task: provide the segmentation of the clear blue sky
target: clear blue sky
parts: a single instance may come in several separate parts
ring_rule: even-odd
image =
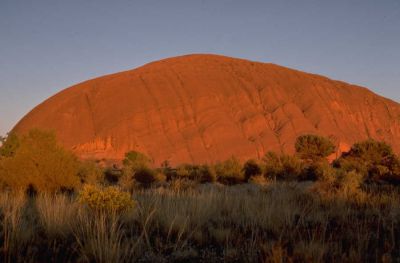
[[[0,0],[0,134],[4,134],[12,128],[18,120],[40,102],[59,91],[73,84],[102,75],[130,69],[161,58],[191,53],[214,53],[266,62],[270,62],[338,79],[368,87],[379,94],[400,102],[400,0],[394,0],[303,0],[249,1],[219,0],[158,0],[129,1],[125,0],[61,0]]]

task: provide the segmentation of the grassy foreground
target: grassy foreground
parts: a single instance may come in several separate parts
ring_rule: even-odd
[[[204,164],[180,164],[173,168],[167,159],[158,166],[145,154],[134,151],[127,152],[121,165],[103,166],[101,160],[82,160],[58,144],[54,133],[35,130],[21,137],[13,134],[1,139],[0,156],[0,262],[253,262],[400,262],[400,159],[388,144],[370,139],[355,143],[348,152],[343,153],[331,162],[327,161],[337,149],[331,139],[315,135],[301,135],[296,141],[294,154],[267,152],[262,159],[241,161],[233,156],[227,160]]]
[[[183,179],[161,186],[138,190],[133,193],[134,206],[123,212],[104,210],[94,210],[83,203],[77,202],[76,195],[54,194],[40,194],[35,197],[28,197],[22,193],[0,193],[1,233],[0,239],[1,251],[1,261],[8,262],[192,262],[385,262],[398,262],[400,258],[400,195],[396,187],[370,189],[344,188],[337,191],[323,191],[324,187],[317,182],[269,182],[264,185],[248,184],[229,186],[218,184],[197,184]]]

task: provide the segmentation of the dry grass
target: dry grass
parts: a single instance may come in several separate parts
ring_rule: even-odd
[[[119,221],[118,215],[114,214],[107,214],[103,212],[97,213],[95,217],[86,211],[79,210],[77,217],[77,225],[75,228],[74,235],[80,251],[80,259],[86,262],[100,262],[104,263],[121,262],[126,262],[134,260],[134,240],[129,240],[125,238],[125,234]]]
[[[76,202],[72,202],[70,197],[63,195],[56,195],[44,194],[37,197],[36,204],[38,214],[40,220],[40,224],[43,228],[46,234],[50,238],[65,237],[69,236],[72,232],[73,227],[77,224],[77,219],[76,217],[79,206]]]
[[[139,190],[132,195],[137,202],[135,209],[120,213],[95,212],[77,202],[75,198],[62,195],[42,195],[33,200],[27,199],[21,194],[12,195],[7,193],[0,194],[1,224],[1,260],[9,262],[20,261],[41,262],[45,261],[66,262],[168,262],[173,261],[252,262],[361,262],[368,261],[397,262],[400,257],[400,198],[399,189],[393,187],[388,190],[354,188],[332,191],[315,191],[318,183],[270,182],[266,184],[247,184],[232,186],[225,186],[216,184],[193,185],[176,190],[177,185]]]
[[[11,262],[13,259],[18,257],[19,249],[28,245],[32,238],[33,232],[28,226],[29,224],[29,220],[25,220],[24,215],[24,206],[26,206],[26,200],[23,193],[19,192],[12,195],[8,193],[0,195],[0,206],[2,218],[1,226],[2,247],[3,257],[4,261]]]

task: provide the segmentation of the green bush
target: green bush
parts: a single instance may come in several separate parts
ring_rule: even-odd
[[[84,160],[83,162],[82,160],[79,166],[78,175],[82,183],[91,184],[103,184],[104,182],[104,173],[103,171],[95,161],[91,160]]]
[[[237,158],[233,157],[232,157],[228,159],[215,165],[215,171],[219,182],[223,183],[228,185],[241,183],[245,180],[243,171],[242,166],[240,162]]]
[[[207,165],[202,165],[200,166],[199,167],[199,182],[202,183],[209,183],[216,182],[217,180],[217,176],[216,172],[214,168]]]
[[[297,138],[295,145],[296,152],[300,158],[308,160],[314,160],[324,158],[335,152],[336,147],[329,139],[321,136],[313,135],[302,135]]]
[[[151,184],[156,182],[158,178],[157,175],[158,175],[154,170],[147,167],[141,167],[136,170],[133,175],[134,180],[141,186],[146,188],[151,186]]]
[[[350,157],[357,158],[371,164],[383,164],[394,155],[392,148],[384,142],[378,141],[371,139],[365,141],[357,143],[353,145],[348,153],[344,154],[344,157]]]
[[[362,175],[364,179],[370,182],[387,181],[385,182],[396,183],[400,179],[400,175],[396,174],[400,166],[400,162],[397,156],[393,152],[392,148],[388,144],[370,139],[365,141],[354,144],[349,152],[343,154],[339,159],[334,162],[334,166],[348,172],[354,171]]]
[[[135,170],[143,167],[147,167],[151,165],[151,159],[145,155],[139,152],[133,151],[131,151],[126,153],[123,162],[124,167],[134,171]]]
[[[217,176],[214,168],[210,166],[206,165],[194,165],[185,164],[178,166],[176,169],[176,177],[179,179],[187,179],[195,181],[199,183],[207,183],[214,182],[217,180]]]
[[[79,170],[80,164],[76,156],[63,148],[57,144],[55,135],[50,132],[46,132],[38,130],[31,130],[29,133],[21,137],[13,136],[8,138],[2,148],[2,157],[0,161],[0,178],[2,185],[15,189],[21,189],[25,190],[30,189],[33,191],[46,191],[55,192],[59,191],[72,190],[80,185]],[[12,139],[12,143],[8,141]],[[14,145],[11,147],[7,146]]]
[[[269,152],[264,156],[263,161],[265,165],[265,177],[274,180],[296,180],[300,179],[302,174],[305,167],[303,162],[295,156],[284,154],[277,154],[273,152]]]
[[[152,183],[159,181],[165,180],[164,175],[161,176],[162,172],[162,168],[160,173],[149,167],[152,163],[150,158],[143,154],[135,151],[131,151],[125,154],[125,158],[123,161],[124,166],[121,179],[125,187],[129,188],[131,190],[136,185],[143,187],[150,187]]]

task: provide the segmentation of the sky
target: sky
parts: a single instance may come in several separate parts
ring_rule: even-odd
[[[39,103],[63,89],[80,82],[103,75],[131,69],[155,60],[179,55],[195,53],[212,53],[277,64],[364,86],[381,95],[400,102],[400,0],[394,0],[275,0],[179,0],[140,1],[126,0],[0,0],[0,135],[4,135],[27,113]]]

